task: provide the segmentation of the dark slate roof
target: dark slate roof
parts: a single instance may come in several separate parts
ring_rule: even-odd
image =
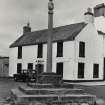
[[[0,56],[0,59],[9,59],[9,57],[5,56]]]
[[[105,35],[105,33],[101,31],[98,30],[98,34]]]
[[[86,25],[84,22],[80,22],[82,23],[78,23],[64,26],[57,27],[53,29],[53,33],[52,40],[53,42],[60,41],[70,40],[74,40],[74,39],[79,33]],[[43,30],[32,32],[27,33],[23,35],[19,38],[13,43],[9,46],[11,47],[23,46],[34,45],[40,43],[47,43],[48,37],[48,33],[49,33],[48,29],[44,29],[46,30]]]
[[[102,3],[97,5],[93,8],[97,9],[101,8],[105,8],[105,7],[104,3]]]

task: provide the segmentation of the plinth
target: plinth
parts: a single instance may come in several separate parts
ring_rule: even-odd
[[[73,85],[69,85],[65,83],[63,83],[62,78],[63,77],[54,73],[43,73],[38,76],[38,80],[37,83],[29,83],[27,87],[27,85],[23,86],[20,86],[16,89],[12,89],[11,92],[11,98],[14,104],[17,105],[38,105],[36,104],[45,105],[68,105],[66,104],[71,105],[80,105],[84,104],[89,105],[95,105],[96,97],[96,96],[86,93],[81,89],[74,88]]]

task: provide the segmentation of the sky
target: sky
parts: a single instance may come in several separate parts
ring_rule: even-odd
[[[48,24],[48,0],[0,0],[0,56],[9,56],[10,48],[9,50],[9,45],[19,37],[22,35],[23,31],[23,26],[24,26],[29,22],[32,29],[32,31],[39,30],[47,28]],[[100,3],[105,3],[105,0],[53,0],[54,2],[54,27],[57,26],[67,25],[72,23],[79,22],[84,20],[84,11],[85,13],[88,7],[94,8],[93,7],[96,5]]]

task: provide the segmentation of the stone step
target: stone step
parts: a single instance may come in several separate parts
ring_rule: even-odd
[[[86,94],[87,93],[83,94],[62,94],[58,95],[56,94],[42,95],[32,95],[26,94],[21,91],[18,89],[12,89],[11,92],[11,96],[12,98],[16,104],[17,105],[17,103],[22,103],[26,102],[27,103],[37,101],[41,102],[45,102],[52,101],[50,102],[57,101],[63,101],[78,102],[87,102],[91,104],[92,105],[93,105],[94,101],[95,103],[96,97],[94,95]]]
[[[19,89],[23,92],[27,94],[31,94],[29,95],[33,94],[31,95],[36,94],[43,94],[41,95],[48,94],[83,94],[84,93],[83,89],[69,88],[65,89],[67,88],[33,88],[26,86],[19,86]]]
[[[73,88],[73,85],[71,84],[63,83],[61,86],[57,85],[59,86],[49,83],[45,84],[44,82],[44,84],[36,83],[28,83],[28,87],[29,86],[33,88],[60,88],[58,87],[67,88]]]
[[[33,88],[53,88],[55,86],[52,84],[46,84],[34,83],[28,83],[27,85]]]

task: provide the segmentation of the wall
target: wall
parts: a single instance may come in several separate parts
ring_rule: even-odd
[[[22,59],[17,59],[17,55],[18,49],[17,47],[11,48],[10,49],[10,63],[9,72],[9,76],[13,76],[13,74],[17,73],[17,63],[22,63],[22,69],[27,69],[27,64],[29,63],[33,63],[33,69],[35,69],[35,65],[37,64],[37,60],[44,60],[44,62],[42,62],[44,65],[44,70],[46,70],[46,62],[45,64],[46,60],[45,57],[46,59],[46,51],[47,47],[44,43],[43,48],[43,58],[37,58],[37,48],[38,46],[37,45],[29,46],[23,46],[22,49]]]
[[[22,59],[17,59],[17,47],[13,48],[10,48],[10,62],[9,75],[12,76],[17,72],[17,63],[22,63],[22,69],[27,69],[27,64],[29,63],[33,63],[33,69],[35,69],[35,65],[38,63],[35,61],[40,60],[45,61],[41,63],[45,64],[44,65],[44,72],[46,72],[46,66],[47,50],[47,46],[45,43],[43,46],[43,58],[37,58],[37,47],[38,47],[37,45],[29,46],[23,46],[22,49]],[[59,62],[64,62],[64,78],[67,79],[71,78],[72,80],[72,76],[73,77],[71,72],[73,72],[73,60],[72,60],[74,56],[74,42],[70,41],[66,41],[68,42],[64,42],[63,47],[64,51],[63,53],[63,57],[56,57],[57,53],[57,43],[53,43],[53,53],[52,57],[53,55],[52,62],[53,62],[52,67],[52,71],[55,72],[56,72],[56,63]],[[69,67],[69,71],[67,71],[68,69]],[[66,50],[67,48],[68,50],[68,51]]]
[[[84,80],[93,80],[93,64],[95,63],[99,64],[99,78],[97,78],[102,80],[103,78],[103,38],[99,35],[98,34],[96,29],[95,28],[94,24],[91,24],[91,23],[87,25],[80,33],[76,38],[75,43],[75,50],[76,54],[75,59],[76,64],[75,65],[75,77],[76,81],[78,78],[76,77],[78,74],[77,75],[78,71],[78,62],[84,62],[85,64],[85,72],[84,70],[85,74],[84,72],[85,75]],[[79,42],[81,41],[85,42],[85,58],[80,58],[79,55]],[[95,81],[95,78],[94,79]]]
[[[9,57],[9,76],[13,76],[13,74],[17,73],[17,61],[18,63],[17,58],[17,51],[18,51],[17,47],[13,48],[10,48]]]
[[[100,17],[95,17],[95,23],[96,29],[101,31],[104,32],[105,32],[105,17],[103,16],[98,16]],[[100,20],[101,20],[101,21],[100,22]]]
[[[0,77],[8,77],[9,75],[9,58],[7,57],[0,57]]]

